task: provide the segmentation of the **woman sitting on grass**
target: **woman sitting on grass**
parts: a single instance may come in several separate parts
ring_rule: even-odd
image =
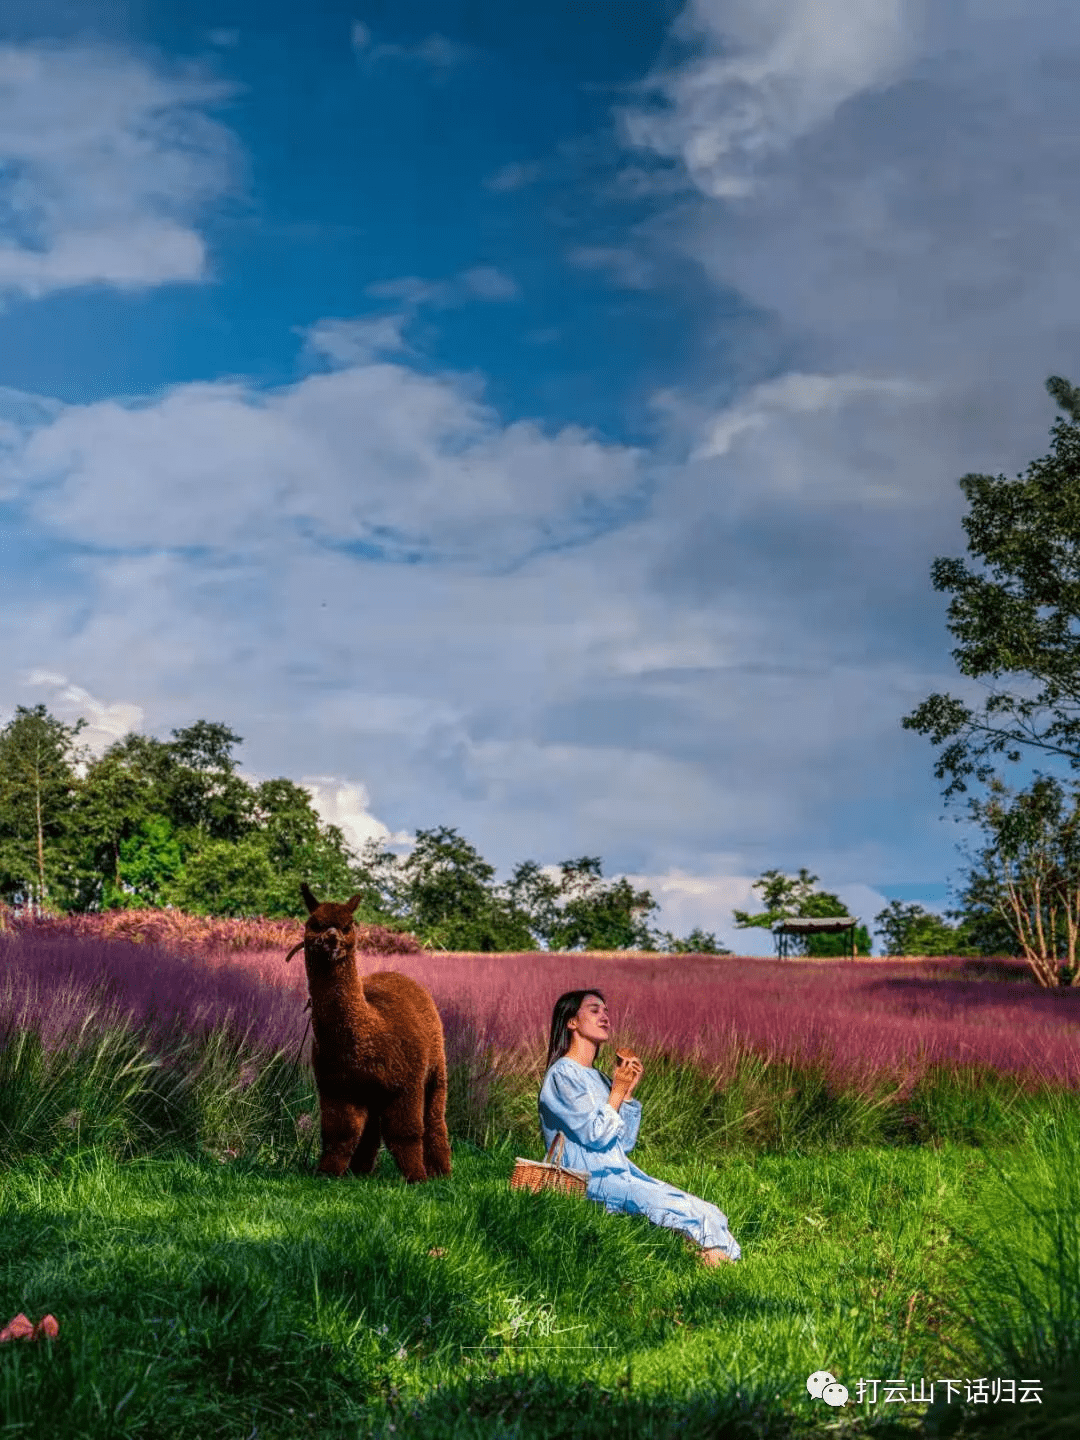
[[[741,1249],[727,1228],[727,1217],[712,1204],[646,1175],[626,1158],[637,1139],[641,1113],[640,1102],[629,1098],[641,1077],[643,1067],[636,1057],[616,1064],[613,1082],[594,1067],[598,1048],[609,1039],[610,1023],[603,995],[595,989],[570,991],[559,997],[553,1011],[546,1073],[539,1097],[539,1115],[545,1147],[549,1147],[560,1130],[565,1137],[564,1165],[590,1173],[586,1195],[613,1213],[645,1214],[652,1222],[679,1231],[699,1249],[702,1262],[711,1266],[740,1259]]]

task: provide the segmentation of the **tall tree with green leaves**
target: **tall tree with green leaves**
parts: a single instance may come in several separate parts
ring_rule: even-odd
[[[72,819],[76,804],[78,751],[76,741],[85,721],[68,726],[51,715],[43,704],[30,708],[20,706],[0,734],[0,894],[10,902],[25,901],[40,907],[63,907],[77,884],[78,863],[73,842]]]
[[[200,840],[238,840],[250,831],[254,822],[254,798],[251,786],[236,773],[239,762],[232,752],[243,740],[224,724],[199,720],[189,727],[172,730],[172,741],[165,743],[166,758],[161,770],[159,784],[163,790],[169,816],[178,831],[196,832]]]
[[[526,916],[492,886],[495,870],[452,826],[418,830],[413,850],[402,862],[394,859],[377,862],[378,880],[397,916],[423,942],[446,950],[519,951],[537,948]]]
[[[790,877],[775,869],[767,870],[750,888],[760,891],[766,909],[756,914],[735,909],[733,913],[736,928],[765,928],[770,930],[784,920],[800,918],[826,918],[847,915],[847,909],[837,895],[815,889],[818,879],[803,866],[796,877]],[[850,953],[851,940],[846,932],[791,936],[791,947],[795,953],[810,957],[844,956]],[[871,939],[866,926],[856,926],[855,941],[856,953],[869,955],[871,949]]]
[[[985,908],[1007,927],[1013,941],[1012,952],[1022,954],[1041,986],[1072,985],[1080,981],[1077,955],[1080,944],[1080,784],[1073,781],[1071,799],[1058,779],[1039,775],[1031,786],[1014,794],[997,776],[991,779],[989,800],[971,800],[970,807],[988,840],[968,875],[965,902]]]
[[[659,907],[647,889],[636,891],[626,878],[607,882],[603,881],[601,857],[583,856],[562,863],[558,894],[560,903],[544,937],[552,950],[580,950],[655,949],[655,940],[648,923],[649,914]]]
[[[500,887],[500,892],[513,909],[524,916],[530,932],[537,940],[546,943],[558,920],[559,912],[558,902],[561,891],[561,884],[554,879],[533,859],[518,863],[509,880]]]
[[[943,746],[934,769],[937,779],[951,778],[945,797],[967,790],[965,776],[986,783],[994,772],[986,757],[1003,752],[1014,763],[1031,747],[1067,761],[1073,769],[1080,768],[1080,488],[1080,390],[1056,375],[1045,386],[1068,418],[1054,421],[1052,453],[1030,464],[1025,475],[1009,481],[1003,475],[967,474],[959,482],[971,507],[963,522],[970,553],[984,562],[989,574],[975,574],[958,558],[937,558],[930,567],[934,589],[954,594],[948,609],[948,629],[960,643],[952,654],[962,674],[978,679],[1026,678],[1041,687],[1035,696],[994,689],[979,713],[948,694],[932,694],[900,722],[902,727],[929,736],[934,746]]]
[[[151,892],[154,899],[142,894],[132,882],[130,871],[138,845],[137,835],[151,821],[153,800],[151,780],[130,762],[123,739],[110,746],[103,755],[88,762],[78,787],[77,801],[73,822],[78,833],[81,858],[79,893],[75,902],[77,909],[110,908],[135,904],[159,904],[156,885]],[[159,847],[162,842],[161,826],[169,823],[161,816],[154,816],[156,827],[150,843]],[[147,877],[147,866],[138,864],[144,883]]]
[[[976,942],[970,921],[963,919],[956,926],[915,902],[905,903],[895,899],[875,916],[875,931],[882,939],[885,955],[974,956],[983,953]],[[946,916],[955,918],[960,912],[947,911]]]

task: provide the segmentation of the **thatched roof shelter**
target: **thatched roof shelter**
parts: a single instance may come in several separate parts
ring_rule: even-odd
[[[778,953],[779,958],[786,958],[788,954],[787,941],[790,935],[813,933],[838,933],[846,930],[850,931],[851,947],[851,958],[855,958],[855,931],[858,921],[856,917],[844,916],[815,918],[794,918],[788,919],[772,927],[772,932],[777,939]]]

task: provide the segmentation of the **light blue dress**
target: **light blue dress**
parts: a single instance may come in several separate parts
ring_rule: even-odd
[[[683,1232],[700,1247],[720,1249],[733,1260],[739,1260],[742,1251],[727,1227],[727,1218],[716,1206],[647,1175],[626,1157],[637,1141],[641,1114],[640,1101],[626,1099],[617,1113],[608,1103],[610,1083],[599,1071],[564,1056],[548,1069],[538,1098],[540,1123],[546,1151],[560,1130],[566,1138],[562,1162],[567,1167],[589,1172],[586,1197],[603,1204],[610,1213],[644,1214],[654,1223]]]

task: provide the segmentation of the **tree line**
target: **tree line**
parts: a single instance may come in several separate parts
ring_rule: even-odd
[[[671,953],[730,954],[711,932],[696,928],[682,938],[649,924],[657,904],[648,889],[637,889],[625,878],[605,881],[600,856],[564,860],[553,876],[535,860],[522,861],[504,884],[494,884],[495,868],[452,826],[420,831],[405,858],[374,840],[355,853],[338,827],[321,821],[307,789],[284,777],[253,784],[239,774],[235,750],[243,740],[226,725],[201,720],[163,740],[131,733],[94,758],[78,743],[84,720],[68,726],[41,706],[19,709],[0,733],[0,900],[60,912],[172,906],[197,915],[304,917],[298,886],[305,879],[319,894],[361,893],[360,919],[410,932],[428,945],[450,950],[656,950]],[[894,904],[875,918],[890,953],[959,954],[992,953],[1003,945],[1001,927],[987,927],[987,915],[954,928],[918,907]],[[794,879],[772,869],[754,883],[766,908],[757,914],[734,910],[735,928],[771,927],[787,918],[843,916],[847,907],[803,868]],[[824,957],[848,954],[848,935],[829,933],[792,937],[793,953]],[[870,933],[860,923],[855,936],[857,954],[870,954]]]
[[[253,784],[239,774],[235,749],[243,740],[225,724],[203,721],[172,731],[170,741],[130,733],[95,758],[79,741],[85,720],[68,726],[40,706],[19,708],[0,734],[0,900],[60,912],[172,906],[198,915],[304,917],[300,881],[324,895],[361,894],[360,920],[414,933],[423,943],[449,950],[657,949],[722,953],[714,935],[696,929],[684,938],[653,930],[647,918],[658,907],[648,890],[636,890],[627,879],[604,880],[600,857],[586,856],[562,862],[555,879],[533,859],[518,864],[508,883],[494,884],[495,869],[452,826],[420,831],[406,858],[373,840],[355,853],[338,827],[321,821],[307,789],[284,777]]]
[[[633,949],[731,954],[700,928],[681,939],[648,924],[658,902],[625,879],[604,881],[599,856],[564,861],[555,879],[534,860],[523,861],[505,884],[494,885],[494,870],[453,827],[421,830],[405,859],[373,841],[354,854],[339,828],[321,821],[305,788],[283,777],[253,785],[239,775],[234,750],[242,739],[225,725],[200,720],[165,741],[131,733],[94,758],[78,743],[85,721],[66,726],[41,706],[19,709],[0,733],[0,900],[68,911],[171,905],[199,914],[301,916],[300,880],[327,894],[362,893],[361,919],[411,931],[427,944],[462,950]],[[1065,415],[1054,422],[1052,451],[1014,479],[969,473],[958,482],[968,499],[967,548],[985,567],[977,574],[958,559],[937,558],[930,569],[934,589],[952,592],[947,627],[959,643],[952,653],[961,673],[980,680],[1014,676],[1043,687],[1034,695],[993,688],[979,713],[950,695],[932,694],[899,723],[941,746],[934,775],[947,780],[946,801],[966,791],[969,776],[988,786],[985,799],[969,798],[968,811],[986,842],[973,858],[957,907],[940,916],[895,900],[874,918],[887,954],[1023,955],[1043,986],[1080,982],[1080,786],[1038,772],[1031,786],[1013,793],[994,772],[988,757],[1003,752],[1014,763],[1031,747],[1080,769],[1080,390],[1055,376],[1045,386]],[[733,912],[736,928],[771,927],[783,919],[844,915],[844,905],[803,868],[794,878],[773,869],[753,883],[765,906],[761,913]],[[793,936],[795,953],[826,956],[849,953],[844,933]],[[857,953],[870,953],[870,932],[860,923],[855,934]]]

